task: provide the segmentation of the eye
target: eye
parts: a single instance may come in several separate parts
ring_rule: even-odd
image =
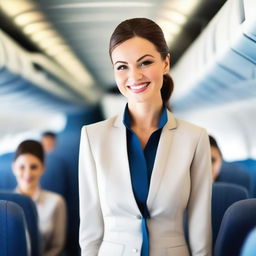
[[[144,61],[140,64],[143,68],[143,66],[147,66],[153,63],[154,62],[150,60],[146,60]]]
[[[123,70],[127,69],[127,66],[125,65],[121,65],[117,67],[117,70]]]
[[[38,165],[34,164],[33,164],[30,166],[31,170],[35,170],[38,169]]]
[[[25,166],[24,165],[20,165],[19,168],[20,170],[24,170],[25,168]]]

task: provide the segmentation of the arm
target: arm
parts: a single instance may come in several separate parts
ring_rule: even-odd
[[[82,256],[97,256],[102,241],[103,233],[103,220],[100,203],[95,163],[93,157],[90,146],[89,141],[87,134],[86,127],[83,127],[81,133],[80,149],[79,158],[79,180],[80,214],[80,235],[79,240],[82,253]]]
[[[211,168],[210,149],[208,136],[205,130],[202,130],[198,142],[191,167],[191,189],[189,202],[188,207],[188,213],[189,235],[190,244],[192,256],[210,256],[212,251],[211,244],[211,201],[212,183]]]
[[[60,254],[63,249],[65,244],[66,230],[67,217],[66,214],[66,207],[64,199],[62,197],[58,196],[58,198],[54,215],[53,223],[54,223],[53,233],[51,237],[51,247],[45,252],[44,256],[55,256]]]

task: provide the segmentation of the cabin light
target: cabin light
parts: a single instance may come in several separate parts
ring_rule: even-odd
[[[178,34],[181,30],[181,26],[180,26],[173,22],[169,20],[165,19],[160,19],[158,22],[158,23],[164,32],[165,33],[171,34],[174,35]]]
[[[172,34],[168,33],[164,33],[164,36],[168,46],[169,48],[172,42],[173,42],[175,38]]]
[[[59,37],[57,36],[53,36],[55,37],[51,37],[46,40],[39,41],[38,44],[41,47],[39,48],[46,49],[50,47],[54,47],[54,45],[64,45],[65,43],[65,41]]]
[[[31,24],[29,24],[24,27],[23,28],[24,33],[29,35],[30,34],[31,34],[47,29],[51,27],[51,26],[48,22],[42,21],[43,22],[38,22]]]
[[[123,1],[115,2],[117,1],[113,1],[111,2],[86,2],[80,3],[64,4],[52,5],[48,8],[51,9],[63,9],[86,8],[106,8],[125,7],[151,7],[156,5],[154,4],[145,2],[129,1]]]
[[[14,20],[15,23],[20,26],[24,26],[28,24],[33,23],[40,21],[45,20],[44,14],[38,11],[28,11],[30,12],[23,13],[15,17]]]
[[[63,52],[69,52],[71,51],[69,46],[65,44],[60,44],[58,45],[54,45],[46,49],[45,48],[46,53],[50,55],[51,56],[55,56],[59,54],[63,54]]]
[[[174,10],[166,10],[161,13],[161,17],[162,16],[177,24],[182,25],[186,23],[187,19],[187,17],[181,13]]]
[[[181,26],[177,25],[177,24],[172,22],[172,21],[165,19],[161,18],[163,19],[158,20],[158,22],[157,22],[162,29],[168,46],[170,46],[171,42],[177,37],[177,35],[181,30]]]
[[[165,2],[165,6],[168,8],[171,8],[182,13],[187,15],[192,13],[199,5],[203,0],[188,0],[190,1],[184,0],[169,0]]]
[[[1,0],[0,2],[0,6],[4,13],[6,13],[8,16],[13,17],[19,14],[19,13],[23,13],[28,11],[29,10],[34,9],[35,5],[36,4],[32,1],[28,1],[12,0]]]
[[[57,33],[55,33],[57,32],[51,29],[46,29],[48,30],[39,31],[35,33],[32,36],[31,34],[31,39],[36,42],[38,42],[42,40],[48,40],[50,38],[54,37],[58,37]]]

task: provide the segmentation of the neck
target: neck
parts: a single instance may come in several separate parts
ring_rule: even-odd
[[[33,197],[36,193],[38,189],[38,187],[33,188],[35,187],[31,188],[27,188],[23,189],[19,188],[18,189],[20,193],[26,195],[30,197]]]
[[[131,117],[132,127],[135,128],[135,127],[144,130],[149,130],[147,129],[157,128],[159,123],[163,105],[162,101],[154,103],[155,102],[147,103],[138,103],[132,104],[134,103],[128,103],[129,112]]]

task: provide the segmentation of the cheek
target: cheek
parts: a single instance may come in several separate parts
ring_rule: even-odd
[[[16,178],[20,178],[24,175],[23,174],[22,170],[16,169],[15,167],[13,174],[14,172],[14,174]]]
[[[160,84],[158,85],[162,85],[163,79],[163,75],[160,69],[152,69],[151,71],[147,72],[146,76],[150,78],[151,81],[155,81],[156,82]]]
[[[115,73],[114,77],[115,75],[115,81],[118,87],[122,86],[124,82],[125,78],[123,74],[117,73]]]
[[[124,75],[115,75],[115,81],[118,88],[121,93],[124,94],[126,92],[125,87],[125,79]]]

